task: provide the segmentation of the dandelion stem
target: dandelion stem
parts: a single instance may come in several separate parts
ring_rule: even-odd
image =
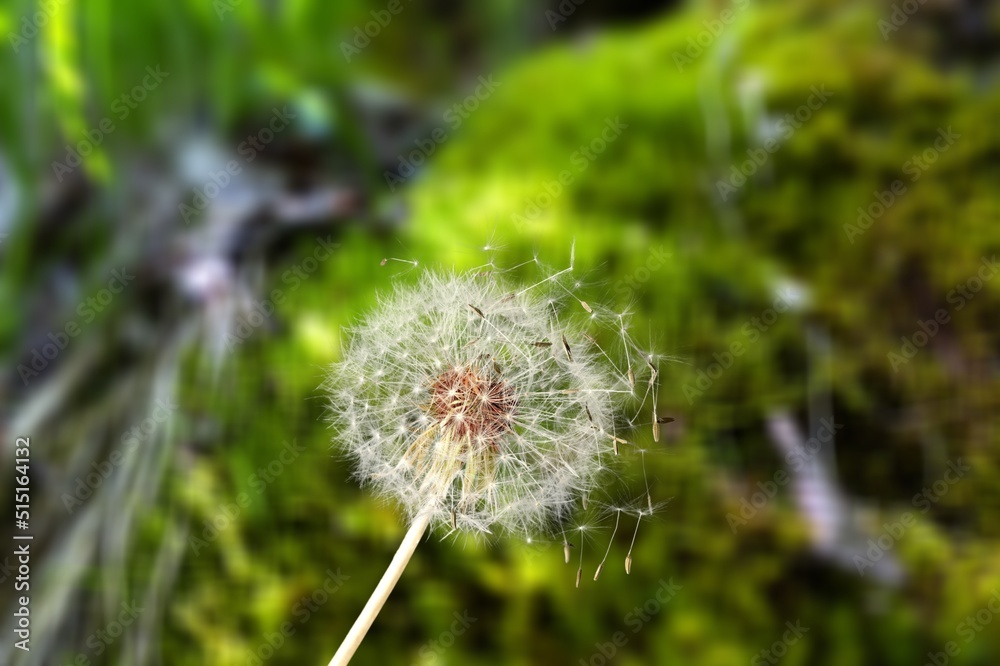
[[[345,666],[350,661],[400,577],[428,526],[431,516],[431,511],[423,511],[416,518],[403,539],[395,555],[377,586],[328,666]]]

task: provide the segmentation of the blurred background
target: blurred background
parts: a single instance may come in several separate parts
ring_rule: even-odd
[[[565,268],[574,241],[580,297],[632,315],[634,333],[662,359],[659,413],[674,417],[657,443],[648,428],[635,434],[658,510],[637,532],[630,576],[622,565],[634,524],[594,521],[579,590],[558,541],[426,539],[355,658],[357,664],[996,664],[1000,655],[1000,279],[994,280],[1000,248],[1000,8],[976,0],[659,2],[344,0],[340,2],[9,0],[0,7],[0,351],[3,495],[14,498],[15,438],[30,436],[31,652],[15,648],[15,520],[2,520],[0,665],[326,664],[375,585],[406,530],[395,508],[377,503],[351,481],[324,421],[323,372],[339,353],[342,328],[374,304],[379,293],[435,267],[513,266],[533,258]],[[610,561],[597,583],[589,573],[609,545]]]

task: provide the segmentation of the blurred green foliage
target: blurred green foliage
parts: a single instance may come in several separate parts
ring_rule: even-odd
[[[171,633],[182,655],[194,637],[202,661],[236,664],[256,639],[278,626],[332,565],[351,575],[350,583],[279,651],[281,663],[313,663],[332,650],[376,581],[403,530],[392,508],[375,506],[345,480],[347,471],[330,453],[320,399],[308,400],[337,349],[338,331],[396,280],[410,279],[378,265],[385,253],[463,269],[485,263],[479,247],[495,238],[501,266],[538,255],[548,263],[563,264],[575,239],[578,265],[596,301],[634,310],[636,331],[649,331],[652,347],[679,360],[667,368],[660,412],[680,416],[679,436],[647,456],[656,496],[673,499],[657,521],[640,531],[631,577],[617,565],[576,591],[558,546],[536,552],[520,544],[428,543],[422,546],[358,656],[366,664],[417,660],[420,646],[447,630],[454,610],[469,609],[478,622],[440,657],[440,663],[576,663],[621,629],[631,639],[614,663],[744,663],[780,637],[789,619],[812,629],[782,660],[782,664],[913,663],[955,637],[956,624],[983,605],[1000,580],[996,557],[996,432],[985,426],[997,408],[998,382],[974,369],[995,329],[998,285],[991,283],[948,326],[949,349],[962,358],[951,368],[942,351],[925,351],[894,374],[886,356],[945,300],[1000,244],[995,190],[1000,94],[968,71],[934,67],[904,44],[884,42],[873,28],[881,9],[857,6],[827,15],[813,7],[755,7],[694,65],[679,73],[672,58],[710,15],[700,11],[545,51],[495,75],[503,85],[445,144],[407,195],[414,217],[403,238],[377,245],[360,232],[344,237],[341,253],[286,306],[287,336],[251,340],[230,372],[242,382],[239,394],[220,396],[209,387],[188,397],[226,423],[225,448],[211,458],[221,482],[185,484],[206,518],[290,437],[307,443],[306,459],[272,484],[219,543],[187,567]],[[766,480],[781,466],[760,425],[770,410],[784,405],[804,415],[809,382],[833,386],[841,479],[880,510],[875,524],[896,519],[920,484],[927,437],[938,447],[932,463],[963,456],[977,472],[949,493],[893,551],[912,575],[901,590],[873,590],[869,580],[808,561],[806,527],[786,496],[734,536],[725,521],[743,493],[726,492],[724,479]],[[766,119],[742,106],[757,85],[762,109],[780,116],[804,103],[812,86],[826,85],[834,95],[736,196],[719,203],[714,183],[755,144],[751,130]],[[784,315],[735,365],[690,405],[681,390],[741,333],[742,325],[771,305],[775,280],[793,280],[809,293],[809,307]],[[843,227],[902,171],[948,125],[962,137],[853,245]],[[522,230],[513,221],[602,129],[606,118],[618,118],[629,126]],[[660,579],[672,579],[684,589],[634,637],[624,619],[654,593]],[[806,325],[829,332],[834,364],[807,369]],[[985,631],[954,663],[985,663],[1000,650],[997,633]],[[672,258],[634,292],[620,286],[661,246]],[[621,530],[612,557],[621,559],[630,530]]]
[[[679,72],[674,57],[716,12],[703,8],[545,49],[493,74],[503,85],[446,141],[404,193],[413,216],[397,236],[382,239],[357,228],[344,233],[338,253],[279,307],[286,328],[274,336],[260,331],[238,347],[218,379],[185,387],[183,437],[219,442],[199,457],[182,461],[164,506],[191,512],[189,537],[207,538],[206,524],[244,493],[248,503],[217,537],[186,559],[165,613],[165,663],[241,665],[288,621],[295,627],[271,663],[321,663],[330,657],[377,581],[404,531],[394,508],[377,505],[352,483],[323,423],[322,375],[337,353],[341,328],[374,303],[378,292],[430,265],[465,269],[485,263],[484,244],[498,244],[497,264],[513,265],[532,257],[563,266],[574,242],[581,281],[591,301],[634,312],[633,324],[652,349],[669,356],[659,412],[679,418],[665,445],[640,434],[656,498],[671,502],[638,536],[631,576],[620,565],[632,531],[621,529],[601,581],[573,588],[574,567],[562,564],[561,544],[484,543],[430,539],[420,548],[360,651],[357,663],[410,663],[467,608],[477,622],[433,663],[576,664],[621,630],[630,638],[614,664],[743,664],[780,637],[788,620],[811,628],[781,664],[914,664],[956,636],[956,626],[1000,588],[997,413],[998,381],[982,360],[996,356],[1000,283],[990,283],[955,316],[934,345],[894,372],[886,358],[963,283],[1000,247],[998,170],[1000,89],[972,68],[936,65],[901,35],[886,43],[875,27],[885,6],[755,3],[696,61]],[[80,68],[108,95],[90,102],[104,105],[157,54],[170,52],[181,92],[156,102],[181,107],[206,94],[226,124],[253,98],[294,96],[306,88],[341,85],[350,76],[324,26],[357,24],[368,4],[287,2],[273,21],[248,2],[236,6],[238,24],[219,22],[209,3],[188,2],[175,11],[135,13],[130,43],[85,48],[61,38],[62,13],[48,31],[56,93],[46,103],[68,137],[81,130]],[[976,471],[949,492],[892,551],[910,573],[901,589],[885,589],[808,557],[807,529],[786,492],[734,536],[725,519],[744,495],[782,466],[762,426],[770,411],[784,406],[804,418],[811,388],[832,386],[840,479],[875,509],[875,529],[911,507],[911,495],[948,460],[964,457]],[[760,126],[806,102],[811,88],[825,84],[834,94],[736,194],[720,202],[716,184],[757,145]],[[704,393],[689,402],[683,390],[772,303],[778,283],[800,284],[809,305],[784,315]],[[852,244],[844,226],[897,178],[907,179],[906,194]],[[950,126],[962,136],[915,182],[902,166]],[[625,618],[654,594],[662,578],[684,588],[635,635]],[[330,568],[351,578],[303,624],[296,605],[321,585]],[[961,651],[954,664],[992,664],[1000,652],[1000,633],[988,630]],[[601,133],[608,117],[628,125],[597,159],[578,169],[572,155]],[[291,440],[305,449],[259,493],[253,482]],[[513,222],[566,169],[574,178],[527,224]],[[822,330],[831,339],[833,364],[812,366],[806,330]],[[626,287],[659,247],[671,257],[644,285]],[[98,36],[110,30],[111,3],[88,3],[86,14]],[[421,261],[414,271],[379,263],[387,254]],[[163,516],[151,516],[145,540],[154,549]],[[606,545],[609,529],[587,546],[591,558]],[[391,72],[391,59],[372,55],[371,69]],[[381,53],[405,50],[402,36]],[[249,60],[258,76],[241,73]]]

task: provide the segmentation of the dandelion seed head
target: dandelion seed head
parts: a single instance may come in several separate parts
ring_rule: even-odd
[[[505,531],[529,539],[540,533],[551,533],[587,505],[587,497],[601,494],[616,477],[618,444],[631,444],[617,436],[635,418],[623,408],[651,395],[638,393],[632,373],[651,369],[654,358],[637,346],[627,334],[628,316],[581,300],[570,290],[580,286],[565,269],[526,287],[507,281],[503,271],[475,271],[465,274],[426,271],[412,286],[399,284],[345,334],[341,360],[333,365],[325,383],[336,442],[354,466],[354,476],[380,498],[397,502],[411,519],[427,511],[434,527],[486,536]],[[621,346],[617,360],[594,336]],[[573,531],[589,538],[590,526],[577,523]]]
[[[435,526],[487,535],[499,530],[530,536],[565,521],[580,504],[580,498],[598,490],[612,471],[612,445],[624,400],[635,400],[626,387],[623,372],[586,332],[594,325],[598,312],[583,313],[578,301],[553,274],[526,289],[507,282],[503,274],[426,272],[411,286],[399,285],[346,333],[341,360],[333,365],[325,383],[336,442],[353,463],[356,478],[380,497],[398,502],[411,518],[426,510]],[[606,325],[614,338],[625,341],[625,320],[608,311]]]

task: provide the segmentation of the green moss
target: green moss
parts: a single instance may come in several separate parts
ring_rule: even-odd
[[[384,255],[422,258],[461,268],[483,264],[480,248],[493,233],[506,245],[500,261],[513,265],[537,251],[544,262],[564,264],[575,239],[578,264],[594,300],[634,310],[636,331],[649,331],[651,346],[677,359],[666,368],[660,412],[679,417],[678,438],[656,446],[641,435],[656,499],[672,498],[667,508],[639,532],[631,577],[620,566],[631,530],[623,529],[600,582],[572,588],[575,567],[563,565],[559,544],[525,558],[522,544],[481,545],[430,541],[421,548],[364,646],[368,663],[419,659],[421,646],[447,629],[453,609],[484,618],[441,657],[442,663],[578,663],[619,630],[630,638],[619,663],[743,663],[781,637],[785,622],[801,619],[811,630],[782,663],[912,663],[955,637],[955,625],[983,604],[1000,579],[996,561],[996,433],[984,426],[995,410],[996,378],[974,368],[995,350],[983,332],[997,329],[998,280],[954,315],[934,345],[894,372],[886,355],[947,301],[950,290],[1000,247],[996,184],[1000,88],[984,86],[966,71],[937,69],[897,40],[883,41],[876,28],[878,8],[861,7],[827,16],[820,10],[764,4],[752,8],[691,66],[678,71],[674,58],[709,15],[693,12],[643,28],[557,46],[496,75],[503,85],[446,143],[408,194],[414,221],[400,243],[345,236],[340,257],[291,294],[280,312],[290,328],[275,337],[262,331],[241,347],[225,381],[239,381],[239,390],[222,396],[211,386],[190,386],[189,396],[226,429],[223,453],[198,460],[189,474],[222,479],[176,488],[178,499],[202,521],[241,492],[252,493],[248,478],[292,437],[307,446],[301,461],[267,487],[207,552],[186,565],[171,640],[196,642],[216,664],[238,664],[333,567],[352,577],[280,650],[280,663],[314,663],[332,654],[394,549],[402,529],[392,507],[379,507],[346,479],[347,469],[331,452],[318,401],[295,402],[316,393],[324,364],[335,357],[340,328],[404,273],[377,265]],[[909,510],[928,436],[941,442],[941,458],[975,457],[977,473],[952,490],[892,552],[912,574],[903,590],[878,592],[856,574],[808,564],[807,528],[796,515],[788,489],[735,535],[725,519],[748,489],[781,467],[761,424],[778,406],[805,414],[809,382],[831,386],[839,423],[838,462],[844,483],[882,511],[876,525]],[[757,145],[760,124],[793,111],[821,84],[834,94],[739,191],[721,202],[716,184]],[[809,290],[809,307],[783,313],[760,339],[750,340],[744,326],[773,305],[775,284],[790,280]],[[906,181],[907,193],[852,244],[846,226],[897,178]],[[684,586],[676,598],[634,635],[626,618],[670,577]],[[932,145],[939,128],[951,125],[962,136],[915,182],[903,171],[908,160]],[[733,367],[697,396],[685,390],[734,341],[746,345]],[[628,125],[584,170],[573,154],[601,133],[609,117]],[[830,335],[833,366],[808,368],[807,327]],[[521,229],[513,222],[564,170],[574,178]],[[246,605],[221,607],[218,576],[250,593]],[[998,641],[986,631],[963,656],[997,654]],[[670,260],[652,269],[650,248],[661,248]],[[940,396],[963,395],[962,414]],[[864,608],[881,607],[874,620]]]

